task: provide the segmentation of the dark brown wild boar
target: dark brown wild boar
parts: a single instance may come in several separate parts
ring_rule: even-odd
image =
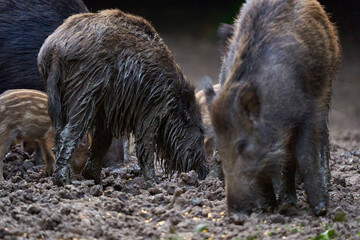
[[[38,56],[39,69],[46,83],[49,97],[49,114],[57,130],[55,137],[56,165],[54,178],[56,183],[62,185],[69,181],[69,163],[72,158],[74,147],[88,129],[93,135],[90,156],[82,173],[85,178],[93,179],[99,184],[103,157],[111,144],[112,138],[133,133],[136,140],[136,152],[143,175],[148,179],[155,180],[154,161],[154,153],[163,162],[166,172],[195,170],[201,179],[206,177],[207,169],[203,141],[203,132],[200,112],[195,100],[194,88],[185,80],[179,67],[175,62],[169,50],[153,27],[143,18],[124,13],[119,10],[105,10],[98,13],[80,14],[68,18],[44,43]]]
[[[48,175],[52,174],[54,167],[54,155],[52,151],[53,145],[54,132],[51,127],[51,121],[48,115],[47,106],[47,95],[41,91],[22,89],[18,89],[16,90],[9,90],[0,95],[0,178],[1,181],[3,178],[3,160],[6,154],[9,150],[10,145],[16,140],[20,145],[23,142],[27,142],[32,143],[36,141],[40,147],[45,166],[45,171]],[[76,151],[74,161],[72,164],[74,172],[80,172],[85,163],[88,154],[87,151],[89,144],[82,146]]]
[[[216,97],[210,86],[206,92],[208,103],[211,104],[210,112],[217,139],[217,145],[222,161],[225,173],[227,202],[229,212],[249,213],[254,208],[268,205],[275,207],[277,202],[273,187],[272,180],[280,178],[279,200],[281,204],[296,204],[295,177],[296,168],[302,175],[309,205],[317,216],[326,214],[328,204],[329,156],[328,119],[331,95],[331,83],[339,64],[340,48],[338,42],[337,33],[320,4],[315,0],[262,0],[252,1],[248,0],[242,7],[233,27],[233,34],[223,34],[230,36],[219,79],[222,86],[220,93]]]

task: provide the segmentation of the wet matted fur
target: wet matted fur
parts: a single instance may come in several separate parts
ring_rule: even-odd
[[[194,88],[185,80],[179,67],[175,62],[170,51],[153,27],[143,18],[124,13],[119,10],[105,10],[98,13],[77,14],[69,18],[51,35],[47,38],[40,51],[38,58],[39,69],[47,85],[49,115],[57,129],[55,140],[57,165],[55,171],[55,179],[60,184],[65,184],[68,180],[68,163],[72,156],[74,146],[87,130],[92,131],[93,139],[91,147],[91,155],[83,172],[84,177],[100,181],[101,161],[111,142],[111,138],[133,132],[136,140],[136,151],[143,174],[150,179],[155,179],[154,166],[154,152],[161,159],[167,172],[196,170],[200,178],[204,178],[208,172],[204,150],[203,137],[203,130],[200,112],[195,99]]]
[[[248,213],[258,207],[277,206],[275,182],[280,179],[279,202],[283,205],[296,205],[295,174],[297,170],[302,175],[308,202],[315,215],[326,215],[328,200],[328,185],[330,176],[329,161],[328,117],[330,106],[332,81],[339,65],[340,51],[336,29],[330,21],[321,5],[315,0],[246,0],[233,26],[222,25],[219,35],[227,38],[220,41],[225,52],[219,79],[222,86],[217,97],[210,86],[207,91],[207,102],[211,102],[210,113],[217,140],[217,145],[223,164],[226,181],[227,200],[229,212]]]

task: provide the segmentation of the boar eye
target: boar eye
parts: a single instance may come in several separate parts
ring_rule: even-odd
[[[237,149],[239,155],[242,154],[246,147],[246,140],[241,140],[237,141],[236,145]]]

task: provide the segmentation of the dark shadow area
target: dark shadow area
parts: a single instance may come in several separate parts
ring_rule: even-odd
[[[203,37],[204,35],[216,32],[216,29],[220,22],[231,23],[235,16],[239,12],[239,8],[244,1],[243,0],[237,1],[233,0],[221,1],[212,0],[206,1],[187,1],[175,0],[171,1],[165,0],[138,0],[134,1],[128,0],[123,1],[109,0],[84,0],[90,11],[96,11],[107,8],[118,8],[126,12],[142,16],[151,21],[158,30],[164,34],[181,33],[189,33]],[[359,30],[358,21],[360,17],[360,2],[356,0],[341,1],[337,0],[319,0],[326,10],[331,16],[332,21],[336,22],[339,28],[340,34],[351,34]]]
[[[231,22],[239,10],[239,7],[242,1],[236,1],[230,0],[225,3],[221,3],[220,1],[182,1],[178,0],[172,1],[163,0],[153,1],[149,0],[129,1],[103,0],[105,1],[91,0],[84,0],[90,11],[95,11],[106,8],[118,8],[126,12],[142,16],[151,22],[160,33],[167,34],[191,34],[199,37],[210,36],[215,37],[217,27],[220,22]]]

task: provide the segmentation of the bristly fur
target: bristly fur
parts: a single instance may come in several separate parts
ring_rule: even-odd
[[[233,35],[228,26],[219,30],[223,37],[223,43],[228,43],[219,76],[219,81],[223,87],[214,99],[213,91],[207,91],[210,113],[217,138],[217,142],[225,173],[227,185],[227,197],[229,210],[242,211],[249,211],[249,202],[253,202],[252,196],[262,195],[275,206],[275,195],[272,182],[277,175],[281,177],[279,196],[280,202],[287,204],[296,204],[295,173],[303,174],[304,186],[310,206],[316,216],[325,215],[328,202],[328,185],[330,181],[329,154],[328,115],[330,109],[332,80],[339,66],[340,58],[340,48],[336,29],[329,19],[319,2],[315,0],[248,0],[243,5],[233,27]],[[239,177],[247,184],[239,183]]]
[[[41,73],[47,81],[47,90],[49,97],[49,112],[54,125],[62,129],[69,123],[75,132],[72,137],[78,139],[89,129],[94,131],[95,126],[115,137],[133,132],[136,140],[138,160],[152,158],[155,151],[162,161],[167,172],[196,170],[202,179],[207,173],[201,128],[201,119],[199,109],[195,102],[194,89],[184,78],[179,67],[174,61],[171,53],[153,27],[145,20],[139,17],[123,13],[119,10],[106,10],[98,13],[83,14],[75,15],[66,20],[45,42],[39,54],[38,62]]]
[[[229,49],[228,48],[230,44],[231,39],[234,33],[234,26],[229,24],[221,23],[218,29],[218,36],[219,40],[218,44],[219,46],[219,51],[222,58],[225,54],[226,54]]]

